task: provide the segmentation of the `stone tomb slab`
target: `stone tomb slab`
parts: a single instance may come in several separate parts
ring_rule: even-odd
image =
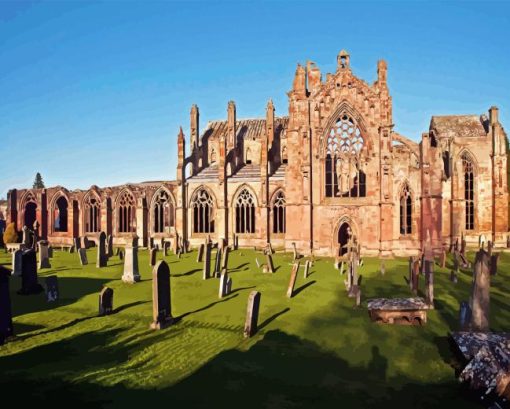
[[[417,297],[413,298],[397,298],[391,299],[385,298],[373,299],[368,301],[367,306],[369,315],[372,321],[380,323],[407,325],[424,325],[427,321],[427,310],[430,308],[423,298]]]

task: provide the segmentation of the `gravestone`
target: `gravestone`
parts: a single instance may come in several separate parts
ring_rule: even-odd
[[[46,277],[45,281],[46,287],[46,292],[47,302],[51,302],[58,301],[59,297],[58,280],[57,276],[51,275],[53,276],[50,276]]]
[[[483,235],[483,234],[479,236],[479,248],[484,249],[486,240],[485,235]]]
[[[481,248],[476,254],[473,278],[471,302],[470,308],[472,313],[470,326],[472,331],[477,331],[484,332],[489,330],[490,291],[490,281],[489,258],[488,253]]]
[[[464,237],[464,235],[462,235],[461,243],[460,254],[465,257],[466,253],[466,241]]]
[[[340,274],[341,275],[345,274],[344,273],[345,265],[343,261],[341,261],[339,266]]]
[[[455,271],[453,269],[450,274],[450,281],[455,284],[459,283],[458,282],[458,277]]]
[[[39,250],[39,264],[38,268],[40,269],[45,268],[51,268],[51,265],[49,261],[48,252],[48,242],[46,241],[41,240],[38,244]]]
[[[154,247],[150,249],[150,266],[155,266],[156,264],[157,253],[157,249]]]
[[[52,245],[48,246],[48,258],[51,258],[49,259],[53,258],[54,250],[52,246],[50,246]]]
[[[410,287],[411,289],[412,285],[412,280],[413,272],[412,274],[414,263],[414,257],[410,256],[412,257],[409,257],[408,266],[408,280],[407,280]]]
[[[88,249],[90,246],[90,244],[87,236],[81,236],[80,241],[81,239],[81,248]]]
[[[434,275],[433,268],[434,264],[432,261],[426,260],[425,263],[425,294],[426,302],[429,306],[433,306],[434,302]]]
[[[21,276],[22,270],[22,255],[23,251],[21,250],[15,250],[12,254],[12,275],[15,276]]]
[[[122,260],[124,259],[124,252],[125,251],[121,250],[119,252],[119,259]]]
[[[496,275],[498,266],[499,254],[492,254],[490,257],[490,274],[492,275]]]
[[[214,272],[214,277],[218,278],[220,277],[221,269],[221,262],[222,250],[218,247],[216,254]]]
[[[291,273],[290,280],[288,285],[287,294],[286,294],[288,298],[292,298],[294,290],[295,284],[300,263],[298,262],[293,264],[293,267]]]
[[[267,272],[270,273],[274,273],[274,266],[272,256],[271,254],[266,254],[266,258]]]
[[[239,236],[235,235],[234,234],[233,241],[234,250],[238,250],[239,247],[238,242],[238,237]]]
[[[444,269],[446,266],[446,252],[444,248],[443,248],[441,252],[439,266]]]
[[[72,241],[74,246],[76,250],[79,250],[81,247],[81,241],[80,237],[76,237],[72,239],[74,240]]]
[[[183,247],[179,247],[177,250],[177,253],[176,254],[178,259],[180,259],[182,254],[183,249],[181,248]]]
[[[0,346],[4,343],[7,338],[13,335],[13,331],[12,312],[10,295],[9,286],[9,280],[11,275],[11,271],[4,267],[0,265]]]
[[[231,294],[232,290],[232,278],[229,276],[227,280],[226,287],[226,295],[227,295]]]
[[[292,242],[293,252],[293,262],[295,262],[298,258],[298,253],[297,251],[295,242]]]
[[[248,298],[247,310],[245,323],[244,330],[244,337],[247,338],[252,337],[257,331],[258,319],[259,311],[260,307],[261,293],[257,291],[252,291]]]
[[[107,265],[106,241],[106,236],[105,232],[101,232],[99,236],[99,243],[97,251],[97,258],[96,267],[99,268],[106,267]]]
[[[211,244],[209,243],[208,242],[205,248],[205,253],[203,269],[203,279],[205,280],[210,278],[210,273],[211,253]]]
[[[17,293],[20,295],[25,295],[38,294],[44,291],[43,287],[38,283],[36,253],[34,249],[28,249],[23,251],[22,258],[22,285],[21,289]]]
[[[116,256],[119,256],[120,254],[120,249],[121,248],[117,247],[115,253]]]
[[[78,251],[78,253],[81,266],[88,265],[88,262],[87,253],[85,248],[80,248]]]
[[[226,246],[223,251],[222,259],[221,264],[221,270],[226,269],[228,270],[228,264],[229,254],[231,250],[229,246]]]
[[[493,244],[492,241],[489,240],[487,243],[487,251],[490,258],[492,255],[493,248]]]
[[[167,257],[168,255],[169,243],[167,242],[163,242],[162,246],[164,254],[164,257]]]
[[[420,262],[417,258],[413,263],[412,275],[411,280],[411,291],[415,294],[417,294],[419,285],[420,266]]]
[[[23,235],[22,242],[26,249],[32,247],[32,234],[29,228],[25,225],[22,229]]]
[[[75,249],[75,246],[73,245],[72,244],[69,248],[69,253],[74,253]]]
[[[384,261],[381,261],[380,271],[381,275],[385,275],[385,265]]]
[[[110,233],[107,238],[107,256],[108,258],[113,257],[114,252],[113,251],[113,237]]]
[[[198,250],[197,257],[196,261],[198,262],[202,262],[203,260],[203,258],[205,246],[202,242],[199,247]]]
[[[100,293],[99,296],[99,316],[103,316],[111,314],[113,310],[113,300],[114,290],[108,287],[104,287]]]
[[[462,301],[460,305],[459,316],[459,323],[460,331],[468,331],[471,319],[471,310],[468,303],[464,301]]]
[[[219,292],[219,298],[222,298],[228,295],[228,291],[227,284],[229,277],[229,276],[226,269],[223,269],[221,275],[220,279]]]
[[[124,270],[122,278],[122,281],[128,283],[133,284],[131,283],[139,282],[141,279],[139,271],[138,258],[138,247],[129,246],[125,247]]]
[[[149,327],[153,329],[162,329],[172,324],[173,320],[171,312],[171,300],[170,277],[170,270],[168,265],[163,259],[154,266],[152,274],[152,284],[153,306],[153,321]]]
[[[309,275],[310,265],[311,264],[310,261],[307,260],[305,263],[304,270],[304,279],[307,279]]]
[[[154,247],[154,239],[155,238],[151,237],[149,239],[149,250],[153,249]]]

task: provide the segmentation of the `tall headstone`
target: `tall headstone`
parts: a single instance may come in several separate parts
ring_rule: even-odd
[[[42,240],[38,242],[39,252],[39,264],[38,268],[40,269],[45,268],[51,268],[51,265],[49,261],[48,250],[48,242]]]
[[[73,244],[76,250],[79,250],[81,247],[81,238],[79,237],[74,237],[73,240]]]
[[[170,277],[170,270],[168,265],[163,259],[154,266],[152,274],[152,284],[153,306],[153,321],[150,326],[153,329],[161,329],[172,324],[173,320],[171,312],[171,300]]]
[[[266,253],[266,259],[267,269],[268,273],[274,273],[274,266],[273,262],[272,255],[268,253],[267,255]]]
[[[490,239],[487,243],[487,251],[490,258],[492,255],[493,248],[493,244],[491,240]]]
[[[444,269],[446,266],[446,252],[444,248],[443,248],[441,252],[440,259],[440,267]]]
[[[22,287],[17,293],[21,295],[25,295],[38,294],[44,291],[43,287],[38,283],[36,252],[32,249],[23,250],[22,259]]]
[[[210,278],[210,274],[211,254],[211,244],[207,243],[205,250],[204,264],[203,269],[203,279],[205,280]]]
[[[197,257],[196,261],[198,262],[202,262],[203,260],[203,258],[205,246],[202,242],[199,247],[198,250]]]
[[[295,242],[292,242],[293,252],[293,262],[295,262],[298,258],[298,253],[297,251]]]
[[[169,243],[167,242],[163,242],[162,246],[164,254],[164,257],[167,257],[168,255]]]
[[[32,234],[29,228],[25,225],[22,229],[23,236],[22,237],[22,243],[26,249],[32,247]]]
[[[257,331],[259,310],[260,308],[261,293],[257,291],[252,291],[249,295],[248,300],[246,317],[244,329],[244,337],[247,338],[252,337]]]
[[[113,310],[113,300],[114,290],[108,287],[104,287],[100,293],[99,296],[99,316],[103,316],[111,314]]]
[[[48,246],[48,256],[50,259],[53,258],[53,252],[54,250],[52,246]]]
[[[469,329],[470,324],[471,320],[471,309],[468,303],[464,301],[462,301],[460,305],[459,317],[459,321],[460,331],[468,331]]]
[[[496,275],[497,273],[498,266],[499,254],[492,254],[490,257],[490,274],[492,275]]]
[[[286,296],[290,299],[293,295],[295,284],[300,263],[296,261],[293,265],[287,291]]]
[[[227,285],[228,283],[229,276],[226,269],[223,269],[221,274],[219,288],[219,298],[223,298],[229,294]]]
[[[157,249],[154,247],[150,249],[150,266],[154,266],[156,265],[157,253]]]
[[[466,253],[466,244],[467,244],[463,234],[462,235],[461,243],[460,254],[465,257]]]
[[[238,237],[239,236],[235,235],[234,234],[233,241],[234,250],[238,250],[239,246],[238,245]]]
[[[223,250],[223,252],[221,264],[221,270],[226,269],[228,270],[228,262],[230,250],[231,250],[229,246],[225,246]]]
[[[122,282],[131,283],[139,282],[141,278],[140,276],[138,262],[138,247],[128,246],[125,247],[124,270],[122,278]]]
[[[58,277],[53,275],[51,276],[46,277],[45,281],[46,287],[46,292],[47,302],[53,302],[58,301],[59,298]]]
[[[78,251],[78,253],[81,266],[88,265],[88,262],[87,253],[85,248],[80,248]]]
[[[385,275],[385,265],[384,261],[381,261],[380,267],[380,271],[381,275]]]
[[[419,285],[420,266],[420,262],[417,258],[413,263],[412,275],[411,280],[411,291],[415,294],[417,294]]]
[[[12,254],[12,275],[15,276],[21,276],[22,270],[22,250],[14,250]]]
[[[311,263],[308,259],[305,263],[304,270],[304,279],[307,279],[309,275],[310,265]]]
[[[476,255],[472,288],[471,304],[470,307],[472,312],[471,321],[471,330],[483,332],[489,330],[490,291],[490,281],[489,258],[488,253],[481,248]]]
[[[0,265],[0,345],[2,345],[7,338],[13,335],[13,329],[12,314],[10,294],[9,287],[9,281],[11,273],[8,269]]]
[[[99,268],[106,267],[107,265],[106,244],[106,236],[105,232],[101,232],[99,236],[99,243],[97,251],[97,258],[96,267]]]
[[[215,263],[214,273],[214,277],[218,278],[220,276],[221,270],[221,264],[222,250],[218,247],[216,254]]]
[[[430,306],[434,306],[434,276],[433,267],[434,265],[432,261],[426,260],[425,263],[425,293],[426,303]]]
[[[114,252],[113,251],[113,238],[112,234],[109,234],[107,238],[107,256],[108,258],[113,257]]]

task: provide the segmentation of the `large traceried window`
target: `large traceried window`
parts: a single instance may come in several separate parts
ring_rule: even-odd
[[[337,120],[330,130],[327,139],[325,169],[325,191],[326,197],[363,197],[366,195],[365,180],[365,174],[363,170],[360,155],[364,145],[364,141],[359,128],[351,117],[344,113]]]
[[[56,201],[54,207],[54,232],[68,232],[68,201],[64,196],[60,196]]]
[[[464,189],[465,211],[465,230],[474,230],[474,214],[475,210],[474,195],[474,168],[473,163],[471,159],[467,153],[464,153],[461,158],[462,162]]]
[[[121,196],[118,202],[118,231],[121,233],[126,233],[135,232],[135,200],[133,196],[128,191],[124,191]]]
[[[400,197],[400,235],[407,235],[412,233],[412,200],[409,188],[407,184],[403,188]]]
[[[235,204],[236,214],[236,233],[255,233],[255,202],[252,194],[245,188],[241,190],[238,196]]]
[[[276,194],[272,209],[273,215],[273,233],[278,234],[286,232],[286,211],[285,206],[286,204],[284,192],[280,191]]]
[[[160,190],[155,199],[153,203],[152,216],[153,214],[153,228],[155,233],[169,233],[170,227],[174,227],[174,207],[169,194],[164,190]]]
[[[100,208],[101,206],[99,200],[92,194],[88,194],[84,201],[85,231],[91,233],[100,231]]]
[[[191,204],[193,211],[193,233],[214,233],[214,207],[212,199],[208,192],[204,189],[202,189],[197,192]]]

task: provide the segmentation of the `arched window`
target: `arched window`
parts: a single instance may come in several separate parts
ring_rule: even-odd
[[[193,233],[214,233],[214,213],[213,215],[214,207],[213,202],[211,197],[205,189],[200,189],[197,193],[192,201],[191,206],[193,210]]]
[[[99,200],[92,194],[88,194],[84,201],[85,232],[91,233],[100,231],[100,208],[101,206]]]
[[[284,193],[280,190],[276,195],[274,200],[272,209],[273,213],[273,233],[277,234],[286,232],[286,210],[285,206],[286,202]]]
[[[216,162],[217,158],[216,157],[216,153],[214,149],[214,147],[211,151],[210,159],[210,163],[212,164]]]
[[[245,188],[241,190],[241,191],[237,198],[235,206],[236,212],[236,233],[255,233],[255,202],[251,193]]]
[[[355,122],[351,117],[344,113],[337,120],[330,130],[327,139],[325,169],[325,189],[326,197],[363,197],[366,195],[365,180],[365,174],[362,169],[362,164],[360,158],[360,154],[364,145],[364,141],[359,128]]]
[[[409,188],[407,184],[403,188],[400,197],[400,234],[403,235],[412,234],[412,200]]]
[[[475,210],[474,199],[474,168],[473,163],[471,159],[467,153],[464,153],[461,158],[462,162],[464,189],[465,211],[465,230],[474,230],[474,214]]]
[[[169,233],[170,227],[174,227],[174,207],[169,195],[165,190],[160,190],[155,199],[153,203],[152,216],[153,214],[153,229],[155,233]]]
[[[54,232],[68,232],[68,204],[67,200],[64,196],[60,196],[55,202],[54,211]]]
[[[36,221],[37,207],[37,202],[35,197],[30,191],[24,199],[25,204],[24,205],[24,225],[30,228],[32,228],[35,221]]]
[[[123,191],[118,201],[118,232],[123,233],[128,233],[135,232],[135,201],[133,195],[127,191]]]

